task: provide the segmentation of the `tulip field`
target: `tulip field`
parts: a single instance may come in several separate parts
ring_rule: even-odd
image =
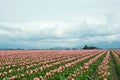
[[[1,50],[0,53],[0,80],[120,80],[120,50]]]

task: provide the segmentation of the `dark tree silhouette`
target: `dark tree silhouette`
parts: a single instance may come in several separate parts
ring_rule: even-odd
[[[92,46],[88,46],[86,45],[82,48],[85,49],[99,49],[99,48]]]
[[[86,45],[82,48],[84,49],[88,49],[88,46]]]

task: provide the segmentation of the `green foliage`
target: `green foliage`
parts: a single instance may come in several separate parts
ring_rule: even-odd
[[[90,66],[87,72],[83,72],[83,73],[78,75],[75,80],[94,80],[93,78],[94,77],[95,78],[96,77],[96,79],[95,80],[98,79],[97,78],[96,75],[95,75],[97,68],[97,67],[103,59],[105,55],[105,54],[101,56],[96,62],[91,65]]]
[[[114,62],[116,71],[119,78],[119,80],[120,80],[120,64],[113,54],[112,53],[111,51],[111,55]]]

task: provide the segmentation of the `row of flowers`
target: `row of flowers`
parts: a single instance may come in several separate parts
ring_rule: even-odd
[[[105,50],[104,52],[101,52],[94,57],[89,60],[88,62],[84,63],[84,65],[79,67],[80,68],[78,68],[72,73],[68,76],[67,80],[75,80],[75,77],[79,75],[81,75],[86,72],[87,72],[90,66],[91,65],[95,63],[98,59],[99,58],[104,54],[105,54]]]
[[[85,60],[89,59],[89,58],[94,56],[100,53],[93,54],[92,52],[91,54],[80,58],[72,62],[66,64],[62,66],[59,66],[59,68],[52,70],[46,73],[47,74],[43,77],[45,78],[53,76],[55,73],[60,73],[64,71],[69,68],[73,67],[77,64]]]
[[[64,62],[68,62],[75,59],[79,58],[79,56],[80,56],[87,52],[87,53],[92,52],[98,52],[96,51],[74,51],[70,50],[72,51],[61,51],[63,52],[57,51],[36,51],[30,52],[24,51],[20,52],[22,51],[12,51],[12,52],[10,51],[9,53],[3,53],[7,55],[1,55],[2,54],[4,54],[0,52],[0,56],[1,57],[0,60],[1,65],[0,66],[0,70],[1,70],[0,74],[3,78],[6,75],[8,75],[14,72],[14,73],[18,74],[16,73],[19,73],[19,71],[23,71],[25,68],[26,70],[27,71],[19,76],[22,77],[26,74],[27,74],[31,73],[30,74],[34,72],[38,72],[36,71],[40,70],[36,68],[32,70],[28,68],[39,66],[37,65],[39,65],[43,62],[48,62],[44,65],[41,67],[40,68],[41,70],[45,68],[45,69],[50,67],[53,66],[51,62],[54,62],[54,65],[57,65],[59,62],[59,64]],[[47,64],[47,63],[51,63],[49,64]],[[41,54],[44,53],[46,54]],[[8,55],[6,54],[10,54]]]
[[[108,78],[107,78],[110,74],[111,73],[107,70],[110,68],[109,64],[110,52],[109,50],[106,54],[105,58],[103,60],[99,66],[98,65],[97,74],[98,80],[104,79],[102,80],[108,80]]]
[[[110,52],[113,54],[111,54],[112,56],[115,67],[116,71],[117,74],[119,79],[120,79],[120,50],[117,51],[115,50]]]
[[[23,74],[27,73],[27,74],[32,71],[32,70],[36,72],[36,70],[39,71],[37,70],[42,71],[53,66],[67,62],[69,62],[78,58],[83,57],[81,55],[77,56],[79,55],[74,55],[76,56],[73,56],[70,58],[69,59],[67,55],[67,58],[63,59],[59,59],[59,60],[60,61],[49,64],[42,65],[42,66],[38,68],[36,64],[27,65],[25,66],[26,72]],[[8,74],[11,74],[13,72],[19,72],[24,70],[24,67],[20,67],[22,68],[16,68],[18,69],[14,70],[9,69],[7,73],[6,71],[4,72],[3,72],[2,76],[4,76]],[[36,67],[33,69],[29,69],[31,66]],[[70,56],[69,55],[69,57],[70,57]],[[29,72],[29,70],[30,70],[30,71]]]

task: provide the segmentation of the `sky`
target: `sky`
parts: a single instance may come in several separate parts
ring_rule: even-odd
[[[0,0],[0,48],[42,48],[63,47],[77,47],[85,45],[94,45],[99,47],[110,48],[118,48],[120,44],[120,4],[120,0]]]

